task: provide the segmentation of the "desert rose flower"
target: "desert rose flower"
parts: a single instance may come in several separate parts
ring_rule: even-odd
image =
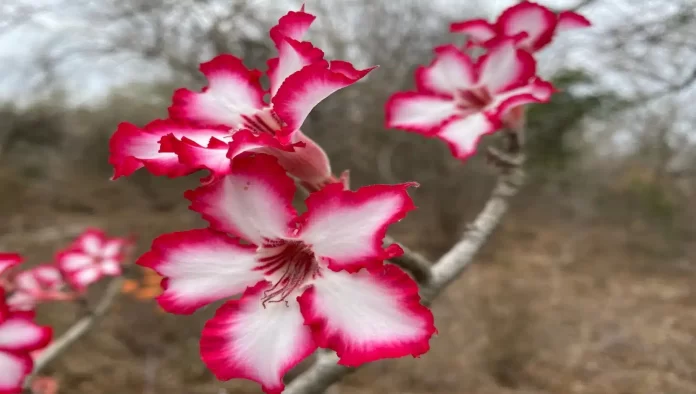
[[[83,290],[104,276],[117,276],[121,274],[125,248],[130,246],[131,241],[124,238],[108,238],[102,230],[92,228],[87,230],[76,239],[74,243],[64,250],[58,253],[57,264],[69,284],[77,290]]]
[[[552,85],[536,76],[536,62],[529,53],[516,47],[513,39],[499,40],[485,55],[474,61],[465,53],[451,44],[436,48],[436,59],[428,66],[419,68],[416,72],[416,92],[400,92],[393,95],[386,104],[386,126],[392,128],[397,128],[444,140],[455,157],[464,160],[474,153],[480,140],[484,135],[492,133],[505,125],[512,126],[518,124],[521,112],[511,110],[524,104],[549,101],[553,90]]]
[[[248,153],[235,157],[230,174],[187,193],[192,208],[210,223],[210,228],[163,234],[153,242],[152,248],[137,263],[153,269],[163,276],[163,294],[158,297],[159,304],[168,312],[188,314],[212,302],[242,294],[241,298],[227,301],[206,324],[201,339],[201,358],[219,379],[243,378],[258,382],[267,393],[279,393],[284,389],[282,376],[319,347],[336,350],[342,365],[354,366],[379,359],[424,354],[429,348],[429,340],[435,331],[432,313],[421,304],[416,283],[401,269],[382,261],[403,253],[398,244],[383,248],[383,239],[389,225],[402,219],[414,206],[406,191],[411,184],[366,186],[355,191],[347,191],[339,184],[330,184],[306,198],[307,211],[299,216],[291,205],[296,186],[273,156]]]

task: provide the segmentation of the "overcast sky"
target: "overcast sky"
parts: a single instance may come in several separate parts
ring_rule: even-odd
[[[72,31],[79,47],[79,40],[89,39],[87,32],[100,26],[90,26],[90,21],[80,17],[80,9],[72,9],[68,6],[37,18],[24,26],[0,35],[0,98],[17,98],[18,93],[25,96],[32,81],[24,79],[32,76],[32,60],[40,49],[53,38]],[[644,17],[655,17],[660,12],[666,12],[665,2],[658,0],[598,0],[581,11],[595,24],[594,28],[586,31],[567,32],[549,48],[542,52],[540,64],[543,74],[560,66],[575,66],[584,68],[595,74],[600,74],[607,78],[601,82],[621,90],[623,84],[618,77],[604,75],[600,59],[593,52],[594,43],[601,39],[601,32],[618,23],[625,23],[627,18],[637,20]],[[94,64],[94,68],[76,67],[67,64],[62,71],[67,86],[78,102],[88,102],[96,96],[103,95],[110,87],[136,79],[151,80],[154,76],[147,73],[162,73],[156,69],[147,70],[139,65],[135,67]],[[482,7],[481,13],[493,18],[516,0],[478,0]],[[461,0],[422,0],[432,2],[434,7],[451,14],[455,4],[461,4]],[[539,0],[538,2],[557,9],[562,9],[576,4],[581,0]],[[57,0],[0,0],[4,5],[19,2],[37,5],[49,5]],[[280,1],[276,0],[254,0],[254,7],[277,9]],[[307,9],[311,11],[312,0],[306,0]],[[281,12],[269,9],[268,13]]]

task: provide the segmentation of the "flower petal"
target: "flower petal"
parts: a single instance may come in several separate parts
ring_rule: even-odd
[[[20,264],[23,260],[19,254],[15,253],[0,253],[0,275],[1,275],[8,270]]]
[[[318,103],[333,93],[356,82],[374,68],[362,70],[360,78],[350,78],[342,72],[330,70],[325,62],[317,63],[306,66],[299,71],[289,76],[283,83],[277,93],[272,99],[273,107],[278,116],[286,123],[286,134],[291,134],[299,129],[310,112]]]
[[[114,174],[112,179],[130,175],[139,168],[146,167],[153,175],[175,177],[191,174],[194,170],[180,163],[176,153],[161,150],[160,140],[168,134],[173,134],[177,139],[185,136],[197,142],[204,141],[206,145],[211,137],[222,138],[229,135],[227,128],[219,127],[198,127],[184,122],[171,120],[155,120],[141,129],[129,123],[121,123],[110,141],[110,154],[109,161],[114,167]]]
[[[340,358],[339,365],[358,366],[364,363],[386,358],[395,358],[410,355],[417,357],[429,351],[429,340],[436,331],[433,315],[429,309],[421,304],[417,284],[405,272],[393,265],[387,264],[378,272],[370,273],[365,270],[355,273],[325,271],[298,299],[305,322],[311,327],[315,341],[319,346],[335,350]]]
[[[294,146],[302,146],[292,152],[276,149],[272,152],[269,150],[262,151],[277,157],[280,164],[293,176],[299,179],[303,185],[311,190],[316,190],[325,184],[329,183],[333,178],[330,161],[325,151],[314,141],[304,134],[301,130],[297,130],[292,137]]]
[[[247,290],[240,300],[229,301],[219,308],[215,316],[205,324],[201,339],[201,356],[204,362],[219,380],[228,380],[234,378],[241,378],[258,382],[267,394],[280,394],[284,388],[283,375],[312,353],[316,348],[309,328],[305,325],[298,305],[294,300],[287,303],[275,303],[262,306],[261,298],[263,291],[269,287],[269,282],[262,282]]]
[[[587,27],[591,26],[591,22],[588,19],[581,15],[571,11],[563,11],[559,13],[556,27],[556,31],[563,31]]]
[[[0,352],[3,351],[27,352],[45,347],[51,341],[52,335],[52,329],[49,327],[43,327],[38,325],[21,314],[11,314],[9,318],[0,323]]]
[[[277,48],[285,37],[300,41],[315,19],[315,16],[304,11],[304,7],[303,5],[300,11],[290,11],[279,19],[277,24],[270,29],[270,36]]]
[[[556,25],[557,17],[552,11],[541,5],[528,1],[523,1],[507,9],[501,14],[496,22],[497,28],[504,36],[512,37],[522,33],[526,33],[526,37],[518,44],[531,51],[539,50],[550,42],[553,36]]]
[[[375,68],[378,67],[377,66],[366,69],[361,70],[357,69],[349,62],[341,60],[333,60],[329,62],[329,67],[330,71],[342,74],[346,77],[356,81],[364,77]]]
[[[207,146],[201,145],[186,137],[179,139],[170,134],[162,138],[162,145],[176,154],[181,164],[191,169],[204,169],[210,171],[210,178],[205,181],[225,175],[230,172],[230,161],[226,155],[229,148],[229,144],[214,137],[207,143]]]
[[[18,311],[29,311],[35,309],[38,299],[33,295],[29,293],[22,290],[15,290],[9,298],[8,296],[7,303],[13,310]]]
[[[94,258],[87,255],[80,251],[66,251],[58,254],[57,261],[58,259],[58,265],[62,270],[67,272],[71,272],[82,269],[91,265],[94,264]]]
[[[474,19],[465,21],[452,23],[450,26],[450,32],[467,34],[470,41],[477,43],[484,43],[489,40],[494,38],[497,34],[494,26],[485,19]]]
[[[192,202],[190,209],[199,213],[210,223],[213,229],[229,233],[260,246],[267,239],[277,239],[287,235],[289,222],[294,219],[296,213],[291,203],[295,192],[294,182],[290,179],[274,157],[264,154],[248,154],[236,157],[232,163],[231,173],[211,183],[189,191],[184,195]]]
[[[137,264],[152,269],[165,278],[162,283],[164,291],[157,299],[162,308],[170,313],[189,314],[206,305],[218,300],[240,294],[249,286],[254,285],[264,278],[262,272],[253,270],[257,262],[255,256],[256,247],[252,245],[241,245],[238,240],[208,229],[199,229],[172,233],[159,236],[153,241],[152,248],[138,260]]]
[[[100,254],[102,248],[106,240],[104,232],[98,229],[90,228],[83,232],[77,239],[75,245],[77,249],[82,251],[89,255],[95,256]]]
[[[504,116],[512,109],[521,105],[532,103],[537,103],[548,102],[555,90],[552,84],[539,78],[535,78],[530,84],[514,89],[505,92],[494,97],[494,101],[489,107],[486,112],[489,117],[500,118]]]
[[[515,38],[498,40],[479,61],[480,76],[479,83],[484,84],[492,95],[527,84],[530,78],[534,76],[536,72],[536,63],[532,55],[525,51],[516,47]]]
[[[120,254],[122,250],[129,242],[128,240],[124,239],[117,238],[115,239],[108,239],[105,243],[101,251],[101,257],[106,258],[112,258],[116,257]]]
[[[227,157],[231,159],[245,152],[251,151],[270,155],[276,157],[280,165],[293,176],[299,179],[306,185],[324,185],[332,176],[331,169],[328,157],[321,147],[308,137],[298,130],[294,135],[295,142],[284,145],[268,134],[261,134],[255,135],[246,129],[234,134],[233,140],[229,145]]]
[[[444,125],[437,135],[437,137],[442,139],[448,144],[453,156],[463,161],[475,153],[480,140],[483,136],[494,132],[500,128],[500,124],[492,120],[483,113],[478,112],[468,116],[454,119]]]
[[[98,281],[102,277],[102,273],[100,267],[93,265],[83,269],[70,273],[66,275],[71,284],[79,290],[84,290],[90,285]]]
[[[241,60],[229,54],[222,54],[207,62],[200,65],[200,70],[207,79],[209,84],[200,92],[195,92],[185,89],[179,89],[174,94],[172,106],[168,109],[171,118],[188,120],[207,125],[223,125],[233,128],[240,127],[244,121],[244,115],[252,115],[265,106],[263,99],[264,92],[259,82],[260,72],[247,69]]]
[[[427,135],[432,134],[446,121],[457,114],[457,110],[454,98],[427,93],[405,92],[398,92],[390,97],[386,105],[386,127],[391,128],[397,128]]]
[[[461,51],[456,46],[450,44],[435,48],[436,55],[435,59],[428,67],[419,67],[415,72],[416,82],[419,90],[429,92],[443,94],[449,96],[453,96],[458,90],[471,88],[476,82],[476,73],[474,64],[470,57]]]
[[[0,393],[5,394],[18,394],[22,392],[24,379],[31,372],[33,365],[32,359],[28,355],[11,353],[0,351],[0,375]]]
[[[301,42],[288,37],[285,37],[276,44],[280,57],[271,59],[267,63],[268,69],[267,73],[270,80],[270,88],[271,98],[275,95],[286,79],[291,75],[306,66],[315,63],[325,64],[323,51],[315,47],[309,42]]]
[[[100,264],[101,274],[108,276],[117,276],[121,274],[122,270],[121,266],[117,260],[111,259],[105,259]]]
[[[308,211],[297,220],[300,226],[298,238],[310,246],[316,255],[327,260],[329,268],[336,270],[344,269],[355,272],[364,266],[376,263],[381,264],[382,260],[390,258],[403,252],[396,244],[383,250],[383,240],[390,225],[404,218],[407,212],[416,208],[406,190],[409,186],[418,186],[414,183],[394,185],[374,185],[363,187],[355,191],[344,190],[343,185],[338,182],[327,186],[319,192],[312,193],[306,200]]]

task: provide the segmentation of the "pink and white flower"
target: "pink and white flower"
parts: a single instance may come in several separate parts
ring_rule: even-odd
[[[554,90],[551,84],[536,77],[536,62],[529,53],[516,47],[512,38],[500,41],[474,62],[469,56],[453,45],[447,45],[436,48],[436,59],[428,66],[419,68],[416,72],[416,92],[400,92],[393,95],[386,104],[386,126],[392,128],[397,128],[444,140],[455,157],[464,160],[474,153],[480,139],[504,126],[512,126],[518,123],[519,111],[510,111],[517,107],[528,103],[547,102]]]
[[[288,172],[314,190],[322,185],[336,181],[332,175],[329,161],[323,149],[303,133],[300,128],[313,107],[333,93],[360,80],[373,69],[357,70],[349,63],[342,61],[325,61],[323,52],[306,41],[300,41],[316,17],[304,11],[304,7],[298,12],[288,12],[269,32],[278,52],[278,57],[269,60],[266,74],[270,81],[270,91],[263,90],[259,79],[263,74],[257,70],[249,70],[239,58],[226,53],[200,65],[200,70],[208,80],[208,85],[199,92],[182,89],[176,90],[169,112],[171,120],[167,127],[172,128],[171,137],[159,144],[165,133],[146,126],[143,130],[129,124],[122,124],[112,138],[110,161],[115,167],[114,178],[129,174],[143,166],[156,175],[181,176],[199,169],[208,169],[213,176],[221,176],[229,172],[228,145],[234,141],[234,134],[245,130],[256,136],[266,135],[272,138],[258,138],[255,144],[244,144],[247,150],[266,153],[279,157]],[[186,125],[185,131],[177,123]],[[270,96],[267,101],[264,97],[267,92]]]
[[[20,254],[14,253],[0,253],[0,276],[5,275],[10,272],[11,269],[17,266],[22,263],[23,259]]]
[[[24,380],[33,368],[33,362],[30,353],[46,346],[52,340],[52,328],[39,326],[33,321],[34,316],[32,312],[25,312],[11,311],[6,304],[4,290],[0,288],[0,394],[10,394],[21,393]]]
[[[75,242],[67,248],[59,253],[57,257],[57,263],[68,283],[77,290],[83,290],[104,276],[118,276],[122,273],[121,265],[123,261],[125,248],[131,245],[131,240],[123,238],[107,238],[103,231],[91,228],[87,230],[77,238]]]
[[[382,262],[403,252],[397,244],[383,248],[383,239],[389,225],[402,219],[414,206],[406,191],[411,184],[366,186],[354,192],[345,190],[341,184],[330,184],[306,199],[307,211],[299,216],[291,204],[296,186],[273,156],[247,153],[236,157],[229,174],[186,194],[192,203],[190,207],[210,223],[210,228],[165,234],[155,239],[151,249],[136,262],[155,270],[165,278],[162,283],[164,293],[157,300],[165,310],[174,313],[188,314],[212,302],[241,294],[241,298],[226,302],[206,324],[201,339],[201,358],[219,379],[243,378],[259,382],[266,393],[280,393],[284,388],[282,376],[319,346],[336,350],[342,365],[356,366],[376,359],[424,354],[429,348],[428,340],[435,332],[432,313],[420,303],[417,284],[400,268]]]
[[[533,52],[540,50],[550,43],[557,31],[562,31],[580,28],[588,27],[592,24],[583,16],[571,11],[563,11],[557,14],[542,5],[529,1],[523,1],[507,9],[500,15],[495,23],[491,23],[484,19],[476,19],[453,23],[449,31],[467,34],[470,44],[488,47],[494,45],[497,40],[505,38],[512,38],[519,47],[528,51]]]
[[[44,264],[21,272],[16,275],[13,282],[13,290],[7,301],[8,305],[14,310],[32,310],[39,302],[53,300],[68,300],[73,298],[73,295],[65,291],[66,284],[58,267],[52,264]]]

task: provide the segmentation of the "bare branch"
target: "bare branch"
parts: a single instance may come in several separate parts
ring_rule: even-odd
[[[72,325],[65,333],[55,340],[52,344],[42,351],[35,361],[33,370],[31,375],[26,378],[25,383],[25,388],[30,386],[32,379],[52,361],[88,332],[106,313],[110,308],[122,288],[123,281],[123,277],[117,277],[111,281],[95,308],[87,315],[82,318]]]
[[[404,245],[395,241],[394,239],[387,235],[385,238],[385,243],[390,244],[398,243],[405,253],[403,255],[389,260],[390,262],[399,266],[411,274],[419,284],[426,284],[430,282],[431,278],[431,269],[432,263],[426,258],[420,254],[410,249]]]

